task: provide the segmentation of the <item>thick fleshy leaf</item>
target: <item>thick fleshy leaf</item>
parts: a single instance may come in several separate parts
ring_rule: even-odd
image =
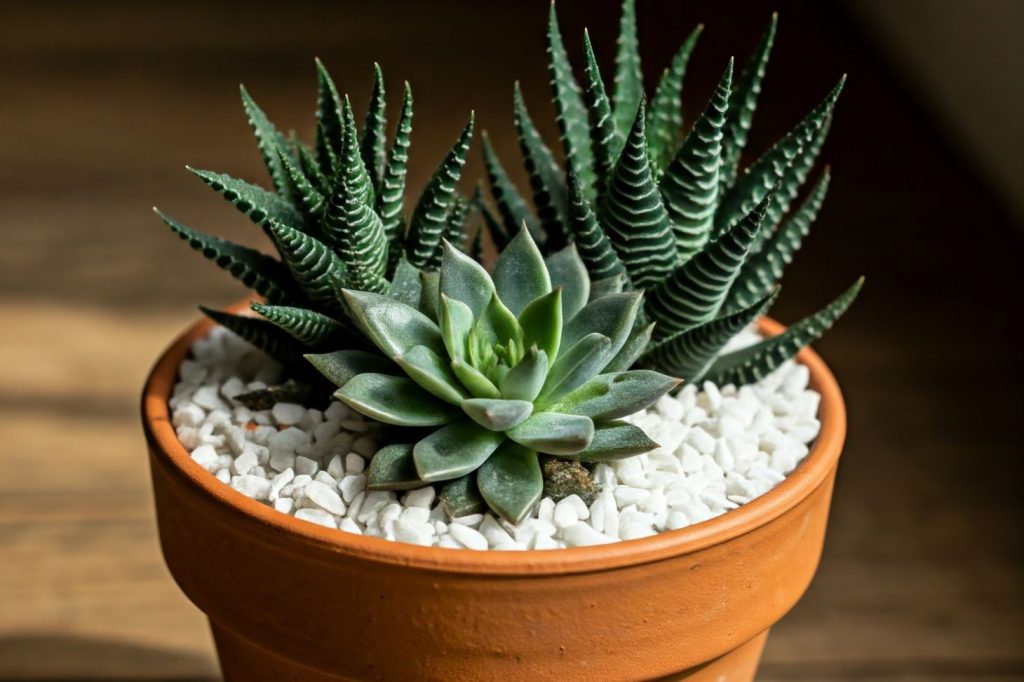
[[[555,5],[552,1],[549,12],[548,39],[549,72],[558,127],[567,165],[581,178],[585,187],[590,187],[594,181],[592,168],[594,163],[591,147],[591,141],[587,113],[584,105],[579,86],[575,80],[558,25]]]
[[[420,301],[419,308],[430,320],[438,320],[439,316],[438,307],[440,303],[440,276],[438,271],[421,271],[420,275],[422,291]]]
[[[532,401],[538,396],[544,384],[547,375],[548,365],[548,355],[534,347],[528,347],[522,360],[505,375],[500,384],[500,391],[502,396],[509,399]]]
[[[597,422],[627,416],[652,405],[663,395],[678,386],[679,381],[655,371],[647,370],[633,370],[599,375],[567,395],[548,409],[553,412],[586,416]]]
[[[440,291],[442,295],[468,306],[472,319],[479,317],[488,305],[495,291],[495,285],[491,277],[481,265],[449,243],[442,242],[443,250],[440,273]]]
[[[623,274],[619,274],[594,281],[592,281],[590,303],[610,295],[623,292],[627,280]]]
[[[535,452],[507,440],[480,468],[476,478],[477,486],[488,507],[510,523],[519,523],[529,514],[539,501],[543,492],[543,479],[538,458]]]
[[[334,83],[325,67],[320,60],[316,59],[318,78],[316,157],[322,173],[328,177],[333,177],[336,160],[341,153],[344,123],[343,124],[341,99]]]
[[[186,168],[260,227],[270,236],[269,227],[271,220],[305,230],[303,215],[289,202],[273,193],[269,192],[258,186],[228,175],[186,166]]]
[[[590,297],[590,279],[587,269],[580,256],[574,242],[561,250],[550,255],[544,260],[551,280],[551,285],[553,289],[562,288],[561,300],[562,320],[570,319],[585,306]]]
[[[590,303],[565,325],[562,335],[562,349],[567,350],[584,337],[595,332],[609,338],[610,342],[608,354],[609,359],[619,352],[629,335],[642,302],[642,292],[630,292],[608,295]]]
[[[409,377],[425,390],[443,400],[455,405],[460,405],[468,396],[447,361],[431,350],[423,346],[416,346],[403,355],[394,360]]]
[[[551,292],[551,281],[543,256],[527,229],[520,229],[518,233],[497,258],[493,274],[494,286],[500,299],[514,315],[518,315],[531,302]]]
[[[726,343],[755,320],[776,297],[773,293],[749,307],[734,313],[722,316],[669,337],[651,348],[643,357],[643,362],[648,365],[681,377],[688,382],[694,383],[700,381],[709,367]]]
[[[462,384],[475,398],[497,399],[502,397],[500,392],[497,388],[485,375],[465,361],[458,359],[453,359],[451,363],[452,368]]]
[[[345,266],[337,256],[322,242],[294,228],[272,221],[270,227],[272,237],[293,277],[308,299],[313,302],[318,309],[329,311],[342,311],[337,295],[337,285],[346,279]]]
[[[682,133],[683,112],[682,107],[682,86],[690,56],[703,29],[703,24],[699,24],[685,40],[662,75],[650,104],[647,115],[647,137],[649,154],[656,175],[660,174],[675,155]]]
[[[788,133],[748,168],[721,198],[720,206],[715,215],[715,236],[722,233],[751,211],[772,189],[776,187],[782,201],[774,210],[771,218],[775,217],[778,211],[788,209],[788,201],[796,194],[811,166],[806,160],[796,160],[801,154],[816,153],[812,143],[821,129],[831,118],[836,101],[843,88],[846,80],[845,75],[819,105]],[[770,218],[769,225],[775,224]]]
[[[468,121],[455,144],[435,171],[419,199],[412,215],[406,247],[407,257],[411,264],[421,268],[426,266],[434,256],[439,246],[450,207],[465,161],[472,135],[475,116],[471,113]]]
[[[444,345],[450,358],[460,360],[466,356],[468,345],[468,336],[475,322],[472,310],[465,303],[442,294],[439,310],[439,323]]]
[[[384,169],[385,158],[386,120],[386,103],[384,81],[382,71],[378,63],[374,63],[374,82],[361,136],[360,143],[361,156],[375,190],[379,188]]]
[[[352,340],[354,330],[348,325],[314,310],[289,306],[269,305],[253,302],[250,307],[266,319],[290,334],[305,346],[313,348],[336,347]]]
[[[545,245],[548,250],[561,248],[568,242],[568,207],[567,190],[563,174],[528,113],[518,82],[516,82],[514,94],[514,119],[521,151],[533,195],[533,202],[546,238]]]
[[[207,316],[268,355],[283,365],[296,366],[301,355],[300,347],[293,337],[268,321],[254,317],[237,315],[199,306],[200,310]]]
[[[328,353],[316,354],[305,354],[305,359],[317,369],[326,378],[337,387],[342,387],[356,375],[367,373],[397,374],[399,370],[393,363],[378,354],[360,350],[347,349]]]
[[[846,310],[856,297],[863,283],[862,277],[857,282],[824,308],[812,315],[791,326],[783,333],[765,340],[755,345],[719,357],[706,373],[705,378],[721,386],[730,383],[739,385],[758,381],[792,357],[802,348],[820,338]]]
[[[527,206],[525,201],[503,167],[485,130],[483,137],[484,162],[492,195],[504,224],[504,232],[496,236],[500,237],[515,234],[525,225],[540,243],[545,243],[546,237],[537,220]]]
[[[413,449],[413,444],[392,444],[382,448],[373,456],[367,471],[367,490],[410,490],[424,487],[424,482],[419,479],[412,453]]]
[[[250,96],[244,86],[240,86],[240,90],[244,108],[250,125],[256,138],[259,150],[267,168],[276,192],[281,197],[287,200],[291,200],[290,186],[285,169],[281,166],[278,148],[287,145],[284,137]]]
[[[522,330],[516,318],[500,300],[496,294],[492,294],[491,300],[475,323],[469,343],[472,353],[473,335],[478,340],[486,340],[488,346],[492,347],[496,345],[508,346],[510,341],[517,344],[521,343],[523,336]]]
[[[646,148],[644,106],[642,102],[636,113],[636,118],[615,168],[599,213],[601,224],[625,267],[633,284],[638,287],[650,287],[665,278],[676,263],[674,239],[670,221],[653,177]]]
[[[590,203],[583,194],[578,180],[574,174],[570,172],[568,180],[570,203],[570,225],[576,247],[590,274],[591,283],[615,276],[625,277],[626,270],[615,249],[599,223]]]
[[[344,296],[353,318],[369,339],[387,356],[393,358],[401,356],[416,346],[421,345],[440,355],[445,352],[440,330],[436,324],[416,309],[380,294],[350,290],[344,290]]]
[[[376,211],[380,217],[393,257],[397,258],[401,239],[404,237],[404,221],[403,214],[404,198],[413,116],[413,96],[409,84],[405,82],[405,93],[393,142],[389,150],[377,199]]]
[[[453,518],[482,512],[486,510],[487,506],[485,501],[479,492],[476,480],[476,474],[472,473],[447,482],[442,488],[439,494],[440,503],[449,517]]]
[[[586,87],[585,91],[589,120],[596,177],[597,195],[601,194],[611,175],[616,161],[622,149],[624,142],[623,135],[612,114],[611,106],[588,33],[585,29],[584,34],[584,49],[585,65],[584,74]],[[589,196],[585,191],[582,196]]]
[[[636,426],[623,421],[609,421],[597,425],[593,438],[588,448],[572,457],[584,462],[592,463],[612,461],[643,453],[658,448],[659,444],[652,440],[643,430]]]
[[[407,377],[398,377],[386,374],[364,373],[354,377],[335,392],[334,396],[359,413],[387,424],[402,426],[437,426],[447,424],[457,416],[457,411],[447,404],[437,400]]]
[[[746,144],[767,64],[775,36],[777,24],[777,14],[773,13],[769,25],[762,35],[750,58],[735,84],[728,106],[728,117],[723,128],[722,157],[720,176],[723,191],[732,186],[736,178],[741,155]]]
[[[156,213],[172,231],[188,243],[190,247],[212,261],[246,286],[273,304],[285,304],[301,302],[305,296],[294,283],[287,267],[280,262],[253,249],[194,230],[172,219],[155,208]]]
[[[604,372],[615,372],[627,370],[633,366],[645,351],[652,337],[656,323],[642,324],[637,321],[619,352],[614,356],[602,370]]]
[[[672,223],[676,246],[677,263],[685,263],[705,246],[712,232],[719,193],[719,170],[721,159],[721,137],[731,85],[733,63],[731,59],[711,99],[711,100],[662,176],[659,187]]]
[[[625,130],[629,128],[638,104],[644,95],[644,89],[638,44],[635,9],[635,0],[623,0],[615,62],[615,76],[614,80],[613,111],[615,119],[620,130]]]
[[[810,227],[823,203],[829,182],[829,172],[827,167],[821,178],[799,209],[767,239],[760,251],[748,257],[731,289],[724,305],[724,309],[735,310],[747,307],[769,293],[781,279],[785,266],[791,262],[803,239],[809,233]]]
[[[477,470],[492,454],[505,439],[505,434],[483,428],[467,418],[444,427],[435,431],[417,443],[413,452],[417,470],[422,480],[432,482],[457,478]]]
[[[503,431],[521,424],[532,414],[533,406],[531,402],[523,400],[499,399],[483,399],[475,398],[462,401],[461,406],[464,412],[478,424],[492,431]]]
[[[414,308],[419,306],[422,295],[422,284],[419,270],[410,265],[404,258],[400,258],[397,263],[387,291],[387,296]]]
[[[562,352],[559,358],[552,365],[540,395],[536,401],[539,406],[544,406],[556,401],[573,390],[587,382],[603,368],[612,354],[610,350],[612,342],[608,337],[598,333],[590,333]]]
[[[535,414],[521,424],[507,432],[508,437],[527,448],[548,454],[569,455],[580,452],[589,446],[594,434],[594,422],[586,416],[545,412]]]
[[[535,346],[549,358],[557,357],[562,333],[562,312],[563,306],[561,288],[533,301],[523,310],[518,319],[519,324],[522,330],[524,348],[530,348]]]
[[[659,324],[654,333],[656,340],[704,323],[714,318],[719,311],[748,254],[749,249],[762,225],[767,207],[773,198],[769,192],[754,211],[720,238],[712,242],[696,256],[679,267],[663,282],[650,291],[646,304],[646,313]]]

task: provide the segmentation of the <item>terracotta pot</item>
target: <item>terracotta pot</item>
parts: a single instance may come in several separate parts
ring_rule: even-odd
[[[808,587],[820,558],[836,467],[845,435],[845,408],[835,379],[817,354],[805,349],[799,359],[810,367],[812,384],[821,394],[822,432],[804,463],[775,489],[737,510],[690,527],[647,538],[595,547],[525,552],[482,552],[423,547],[358,536],[307,523],[277,512],[225,486],[192,461],[175,436],[166,404],[179,366],[193,340],[210,329],[209,321],[193,326],[157,361],[144,390],[142,414],[148,442],[161,544],[168,567],[183,591],[210,619],[224,676],[228,682],[362,680],[585,680],[589,682],[664,679],[727,682],[752,681],[769,628],[793,606]],[[762,331],[777,334],[781,325],[765,320]]]

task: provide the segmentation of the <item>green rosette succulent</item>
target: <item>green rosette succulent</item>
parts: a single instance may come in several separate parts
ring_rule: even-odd
[[[274,256],[198,231],[156,211],[175,234],[264,299],[251,305],[260,317],[238,315],[202,308],[206,314],[288,366],[302,368],[301,355],[305,352],[364,344],[340,294],[342,288],[370,291],[399,298],[419,287],[420,271],[438,269],[442,239],[465,246],[474,202],[456,191],[473,131],[473,115],[434,173],[406,219],[405,192],[413,114],[413,95],[407,82],[394,134],[388,145],[384,77],[377,65],[365,120],[359,130],[348,95],[342,97],[324,66],[317,60],[318,88],[315,143],[312,147],[280,131],[243,87],[241,100],[272,183],[272,190],[217,172],[188,169],[260,227],[277,250]]]
[[[688,380],[743,384],[759,380],[827,330],[851,304],[862,284],[858,281],[821,310],[790,326],[785,333],[739,351],[722,352],[732,337],[766,311],[776,297],[777,285],[823,203],[830,179],[827,168],[808,192],[803,190],[827,136],[845,76],[809,114],[760,157],[741,170],[740,165],[777,27],[774,16],[744,69],[735,76],[731,59],[703,112],[683,135],[682,87],[687,66],[703,26],[698,26],[683,42],[647,101],[640,64],[634,0],[624,0],[611,89],[605,86],[588,34],[583,33],[583,87],[574,75],[552,2],[547,33],[550,79],[565,167],[561,168],[532,121],[517,84],[515,91],[515,123],[536,212],[531,212],[484,135],[484,157],[497,214],[485,216],[499,247],[519,225],[527,224],[545,250],[551,251],[573,241],[594,280],[616,281],[624,290],[645,289],[647,293],[635,334],[648,336],[647,349],[638,362]],[[648,322],[658,323],[648,335]]]
[[[658,447],[641,429],[620,419],[647,407],[680,382],[656,371],[628,369],[644,348],[630,335],[643,298],[640,292],[615,292],[607,287],[593,286],[574,245],[563,249],[545,259],[525,228],[502,250],[490,275],[480,264],[445,241],[435,290],[425,287],[422,294],[434,303],[417,307],[374,292],[346,289],[344,295],[355,322],[380,353],[351,350],[306,356],[329,379],[340,387],[334,396],[362,414],[387,424],[412,429],[413,438],[383,447],[372,459],[368,472],[369,490],[402,490],[443,482],[441,497],[453,516],[486,506],[512,523],[522,521],[542,496],[541,454],[590,464],[634,455]]]

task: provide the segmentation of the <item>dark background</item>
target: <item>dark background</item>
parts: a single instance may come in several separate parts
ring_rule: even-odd
[[[135,400],[145,371],[165,343],[195,315],[195,303],[223,305],[245,295],[228,277],[189,251],[148,212],[153,203],[188,224],[247,243],[260,245],[259,231],[183,169],[185,163],[264,182],[262,166],[237,99],[240,80],[280,127],[310,136],[315,98],[314,55],[322,58],[363,115],[374,59],[384,68],[394,118],[402,80],[411,80],[416,98],[410,182],[418,191],[473,107],[511,170],[519,164],[511,119],[511,82],[521,79],[529,109],[552,145],[557,146],[543,53],[547,2],[143,3],[85,2],[3,3],[0,15],[0,519],[0,679],[210,679],[215,670],[204,621],[173,585],[159,558]],[[688,122],[701,110],[729,55],[744,62],[774,8],[780,11],[779,33],[754,124],[747,161],[770,145],[814,105],[844,72],[850,74],[823,157],[832,167],[833,185],[813,231],[788,274],[774,315],[786,323],[821,306],[862,273],[868,278],[862,297],[818,347],[844,387],[851,420],[822,567],[809,593],[768,639],[761,680],[1024,680],[1024,582],[1022,572],[1021,322],[1020,131],[1021,25],[1014,3],[924,0],[884,2],[732,2],[639,0],[639,31],[648,91],[683,37],[700,20],[706,24],[683,88]],[[618,3],[558,0],[563,33],[577,66],[582,26],[589,27],[607,76],[613,55]],[[482,177],[477,144],[464,176]]]

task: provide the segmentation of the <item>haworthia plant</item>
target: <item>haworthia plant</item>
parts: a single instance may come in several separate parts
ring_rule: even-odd
[[[820,311],[792,325],[784,335],[738,352],[721,353],[734,334],[755,321],[775,299],[777,285],[823,203],[828,184],[827,171],[791,213],[822,149],[845,78],[791,131],[743,170],[739,168],[778,24],[774,15],[745,66],[735,76],[731,60],[704,109],[684,136],[682,126],[682,87],[686,69],[702,28],[698,26],[684,41],[660,79],[650,104],[646,105],[638,45],[634,0],[624,0],[611,89],[606,86],[587,32],[583,32],[583,87],[576,81],[553,4],[548,22],[548,51],[554,102],[566,168],[562,172],[529,117],[516,85],[515,117],[536,214],[532,213],[489,144],[485,146],[485,160],[498,217],[489,217],[492,233],[509,235],[525,223],[549,253],[571,240],[590,273],[594,290],[649,292],[635,319],[634,345],[641,347],[638,363],[691,381],[750,382],[760,378],[817,338],[840,317],[859,292],[860,280]]]
[[[312,147],[282,134],[243,87],[243,106],[273,184],[270,190],[227,175],[192,168],[188,169],[263,229],[277,250],[277,258],[190,228],[157,211],[173,232],[266,301],[252,305],[259,318],[204,310],[207,314],[284,363],[303,368],[302,352],[334,350],[341,346],[360,347],[367,345],[351,318],[342,289],[368,291],[406,301],[421,299],[421,271],[436,269],[442,256],[442,237],[462,248],[470,248],[470,224],[481,203],[459,195],[457,187],[472,135],[472,117],[410,212],[405,205],[406,174],[413,119],[413,95],[407,82],[394,136],[388,146],[384,76],[375,63],[373,88],[361,132],[358,128],[348,97],[340,95],[327,69],[317,60],[316,144]]]
[[[649,406],[679,382],[655,370],[629,369],[644,347],[631,343],[633,324],[642,304],[642,292],[609,293],[593,287],[583,261],[572,244],[545,259],[526,228],[521,229],[498,257],[492,274],[444,240],[432,318],[416,307],[376,292],[343,290],[354,321],[382,355],[350,350],[308,355],[310,362],[339,387],[335,396],[356,411],[387,424],[411,429],[408,441],[389,444],[374,455],[368,471],[368,487],[373,490],[407,489],[434,482],[443,486],[441,497],[451,514],[463,514],[488,508],[514,524],[523,519],[541,498],[543,487],[540,454],[586,463],[604,462],[657,448],[640,428],[620,419]]]

